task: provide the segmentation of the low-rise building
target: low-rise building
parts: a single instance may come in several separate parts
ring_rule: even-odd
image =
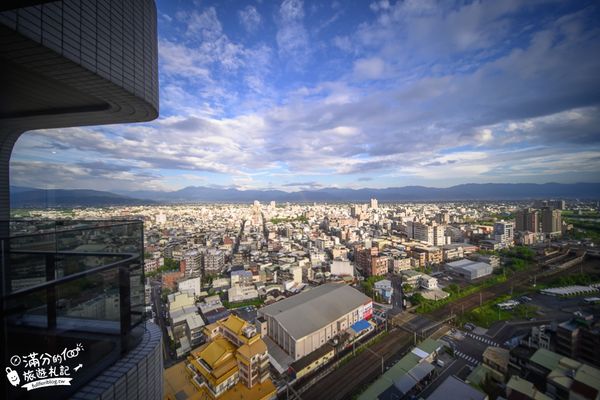
[[[372,315],[372,299],[352,287],[343,284],[329,283],[314,288],[262,308],[258,310],[258,316],[263,318],[267,323],[268,336],[295,360],[302,358],[323,345],[329,340],[346,329],[354,323],[362,319],[369,319]]]
[[[381,398],[389,399],[396,398],[400,399],[405,398],[418,394],[430,381],[436,368],[431,364],[437,359],[438,352],[441,351],[442,345],[438,341],[430,339],[426,339],[396,363],[377,380],[366,389],[363,393],[358,396],[358,400],[369,400]]]
[[[508,367],[510,355],[509,350],[494,346],[490,346],[486,348],[483,354],[483,363],[504,375],[506,375],[508,371]]]
[[[373,290],[376,300],[385,303],[391,303],[392,299],[393,292],[393,288],[392,284],[390,280],[385,279],[375,282]]]
[[[438,282],[437,278],[432,277],[426,274],[421,274],[420,278],[419,278],[418,282],[421,288],[428,290],[433,290],[438,288]]]
[[[234,284],[228,291],[228,299],[230,303],[239,302],[256,299],[260,296],[254,285],[246,285]]]
[[[335,356],[335,348],[327,342],[326,344],[320,347],[306,356],[290,364],[289,371],[288,371],[293,379],[299,379],[314,372],[327,363]]]
[[[456,377],[451,375],[444,380],[427,398],[427,400],[446,400],[450,398],[458,399],[481,400],[488,400],[488,395],[478,390]]]
[[[352,264],[351,264],[349,260],[333,260],[330,269],[331,274],[337,276],[354,276],[354,268]]]
[[[535,387],[533,383],[525,379],[515,375],[511,377],[511,378],[507,384],[506,389],[507,400],[552,400],[551,398],[540,391]]]
[[[492,265],[482,262],[478,262],[466,259],[462,260],[446,263],[446,267],[451,271],[467,279],[471,280],[476,279],[492,274],[493,270]]]
[[[552,398],[567,399],[596,399],[600,398],[600,370],[591,366],[553,352],[545,349],[538,349],[525,364],[523,373],[534,382],[539,385],[541,390]]]
[[[206,344],[193,351],[187,361],[187,370],[191,378],[192,383],[200,393],[200,398],[215,399],[226,398],[230,395],[245,399],[270,399],[275,397],[276,389],[269,375],[269,360],[266,344],[256,332],[255,327],[235,315],[231,315],[227,318],[204,327],[204,333],[209,340]]]
[[[201,292],[201,279],[200,277],[196,277],[178,282],[178,290],[181,291],[191,290],[195,295],[195,296],[199,296]]]

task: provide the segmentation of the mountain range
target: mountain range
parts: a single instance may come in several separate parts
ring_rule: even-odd
[[[378,189],[365,188],[356,189],[325,188],[314,190],[306,190],[291,192],[276,190],[241,190],[233,188],[216,188],[191,186],[175,191],[134,191],[114,193],[103,191],[73,189],[40,189],[15,186],[11,187],[11,204],[12,208],[31,207],[61,207],[129,205],[167,203],[210,203],[214,202],[247,203],[256,200],[263,202],[273,201],[282,202],[363,202],[376,197],[380,202],[403,201],[501,200],[520,200],[553,198],[568,199],[600,199],[600,183],[585,183],[563,184],[558,183],[532,184],[527,183],[507,184],[488,183],[486,184],[463,184],[445,188],[436,188],[420,186],[412,186]]]

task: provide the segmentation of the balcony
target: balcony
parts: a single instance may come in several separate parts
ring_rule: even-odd
[[[20,388],[7,388],[5,398],[36,398],[51,393],[53,398],[68,397],[88,381],[118,360],[139,343],[144,333],[143,225],[141,221],[19,221],[0,222],[0,232],[8,232],[0,241],[0,261],[3,272],[1,279],[3,320],[2,332],[4,365],[10,365],[10,358],[15,355],[22,357],[33,352],[52,355],[81,344],[84,349],[77,358],[62,364],[70,367],[71,386],[46,388],[27,392]],[[79,364],[83,366],[76,372],[72,369]],[[22,373],[22,366],[12,367]]]

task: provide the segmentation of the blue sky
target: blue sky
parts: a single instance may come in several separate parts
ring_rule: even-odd
[[[600,173],[600,13],[597,1],[515,1],[330,1],[158,1],[160,92],[160,118],[150,123],[75,128],[29,132],[17,142],[11,162],[11,184],[47,188],[83,188],[119,191],[147,189],[172,190],[192,185],[295,190],[325,187],[386,187],[416,185],[443,187],[470,182],[572,182],[599,181]]]

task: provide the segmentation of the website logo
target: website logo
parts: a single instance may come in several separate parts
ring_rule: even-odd
[[[17,387],[22,383],[20,387],[30,391],[38,388],[54,386],[70,386],[73,378],[71,374],[78,371],[84,366],[80,363],[72,369],[69,365],[66,365],[69,360],[76,359],[84,349],[82,344],[79,343],[75,348],[70,349],[64,348],[62,352],[55,354],[31,352],[29,355],[13,355],[10,359],[10,363],[15,369],[8,367],[5,368],[6,375],[9,382],[12,386]]]

